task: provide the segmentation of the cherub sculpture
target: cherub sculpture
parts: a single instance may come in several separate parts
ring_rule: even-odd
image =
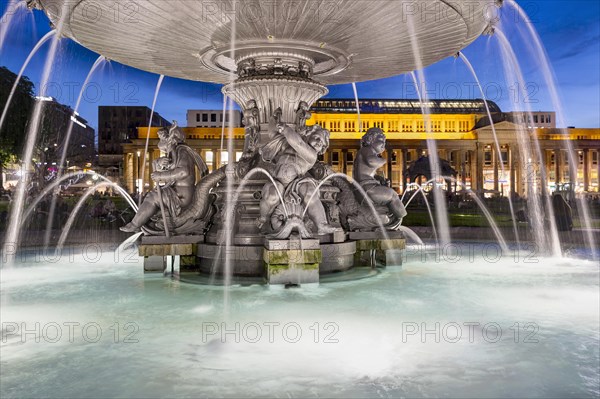
[[[168,219],[176,230],[182,224],[177,220],[183,211],[191,207],[196,196],[196,178],[195,167],[199,170],[201,177],[207,174],[208,170],[203,158],[184,143],[184,134],[175,122],[170,128],[161,128],[158,133],[159,139],[158,147],[166,156],[156,159],[153,163],[154,171],[151,175],[151,179],[160,185],[147,194],[137,213],[131,222],[120,228],[125,232],[139,232],[158,214],[162,207],[168,215],[163,215],[162,220]],[[152,231],[156,226],[148,227],[147,232]]]
[[[329,144],[329,131],[317,125],[298,131],[287,125],[279,124],[275,138],[260,149],[262,160],[271,165],[270,171],[274,177],[276,183],[269,182],[262,188],[262,198],[260,204],[260,216],[256,223],[265,231],[265,225],[271,221],[271,228],[281,228],[271,236],[284,239],[290,236],[292,228],[296,227],[304,238],[311,236],[304,226],[301,216],[307,206],[306,212],[316,228],[316,233],[320,235],[332,233],[340,230],[329,225],[323,205],[315,192],[317,185],[316,180],[306,174],[312,169],[321,154],[325,152]],[[280,193],[286,206],[288,220],[283,222],[281,226],[274,226],[272,215],[281,202]]]
[[[304,101],[300,101],[298,108],[296,111],[296,115],[295,122],[297,131],[298,130],[304,129],[306,126],[306,121],[311,118],[312,115],[309,110],[310,108],[308,104]]]
[[[386,138],[383,132],[380,128],[370,128],[361,139],[361,148],[358,152],[354,162],[353,177],[355,181],[359,183],[371,201],[377,206],[385,206],[389,209],[384,222],[386,230],[397,230],[400,226],[407,213],[397,193],[391,188],[381,183],[381,181],[375,178],[375,172],[387,162],[380,155],[385,151]],[[350,221],[351,227],[356,230],[367,230],[377,226],[365,221],[364,215],[371,211],[365,210],[365,212],[359,212],[357,216]],[[363,204],[366,200],[362,194],[359,194]]]
[[[244,149],[242,157],[245,158],[253,156],[257,149],[260,136],[260,113],[255,100],[249,100],[246,109],[244,109],[244,113],[243,122],[245,126],[245,138]]]

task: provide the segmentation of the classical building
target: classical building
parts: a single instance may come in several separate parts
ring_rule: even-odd
[[[510,112],[505,115],[509,118],[516,123],[525,125],[529,128],[556,128],[556,117],[555,112],[546,112],[538,111],[536,112],[527,113],[523,112]]]
[[[324,158],[336,171],[350,175],[362,132],[372,127],[380,127],[387,135],[387,151],[383,154],[389,161],[380,171],[400,193],[410,184],[408,168],[422,156],[427,156],[427,138],[436,139],[439,157],[447,161],[457,174],[457,180],[449,190],[459,190],[463,187],[489,195],[509,195],[512,191],[525,196],[532,180],[539,182],[544,171],[547,175],[548,187],[544,188],[552,191],[566,187],[577,178],[578,185],[574,189],[578,192],[598,192],[600,169],[600,129],[559,129],[555,127],[555,116],[553,112],[538,112],[538,128],[524,124],[521,113],[503,113],[497,105],[488,101],[493,123],[488,118],[484,102],[480,100],[432,100],[428,102],[429,116],[423,117],[419,100],[360,100],[360,123],[353,99],[324,99],[316,102],[311,109],[312,116],[307,125],[318,123],[331,131],[330,147]],[[228,152],[221,152],[221,128],[189,128],[183,128],[189,144],[200,152],[212,171],[227,162]],[[140,156],[144,148],[147,128],[140,128],[136,139],[124,145],[125,181],[129,190],[133,192],[140,187]],[[244,142],[244,128],[234,128],[233,133],[236,159],[241,156]],[[536,139],[539,143],[541,160],[537,159],[538,152],[534,145],[531,150],[532,159],[522,159],[523,142],[534,144]],[[150,131],[151,159],[159,157],[155,128]],[[570,166],[567,143],[575,150],[576,169]],[[144,182],[148,184],[150,167],[148,162]],[[501,147],[498,154],[492,126]]]
[[[225,121],[227,126],[238,127],[242,127],[242,116],[240,111],[238,110],[229,111],[224,114],[222,110],[187,110],[187,127],[221,127]],[[233,120],[230,125],[229,122],[230,115],[233,115]]]
[[[123,157],[123,144],[137,138],[138,134],[137,128],[143,126],[147,126],[150,119],[151,109],[145,106],[98,106],[98,163],[100,167],[108,168],[111,167],[121,168]],[[152,119],[151,126],[165,126],[170,125],[168,121],[155,112]]]

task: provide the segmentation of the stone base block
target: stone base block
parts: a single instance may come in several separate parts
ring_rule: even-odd
[[[354,256],[356,252],[356,241],[349,241],[343,243],[323,244],[321,245],[322,257],[323,259],[320,265],[320,274],[344,271],[349,269],[354,266],[355,263]]]
[[[372,240],[401,239],[405,238],[404,234],[400,231],[386,231],[385,235],[381,232],[377,231],[369,232],[356,232],[354,231],[349,233],[349,238],[352,240]]]
[[[166,269],[166,264],[164,256],[145,256],[143,264],[144,269],[144,273],[164,273]]]
[[[378,263],[387,266],[402,266],[403,260],[403,249],[389,249],[382,251],[376,251],[376,255]]]
[[[138,251],[140,256],[162,256],[185,255],[194,255],[196,252],[197,244],[140,244]]]
[[[197,257],[193,255],[186,255],[184,256],[180,256],[180,272],[196,272],[199,270],[199,266],[197,264]]]
[[[402,250],[406,248],[406,243],[405,239],[387,239],[389,240],[381,239],[375,239],[371,240],[357,240],[356,245],[357,251],[370,250],[389,250],[398,249]]]
[[[319,240],[315,239],[302,239],[292,236],[289,240],[266,239],[264,241],[264,248],[270,251],[281,250],[316,250],[320,249]]]
[[[194,255],[196,254],[198,244],[204,242],[204,235],[198,236],[174,236],[168,238],[164,236],[144,236],[138,250],[140,256],[149,257],[153,258],[158,257],[163,258],[167,256],[175,256],[190,257],[195,258]],[[186,263],[190,263],[189,258]],[[195,259],[193,263],[195,264]]]
[[[143,236],[141,242],[142,245],[152,245],[175,244],[195,244],[204,242],[204,235],[191,235],[186,236],[172,236],[168,238],[165,236]]]
[[[210,274],[215,273],[219,275],[224,273],[226,259],[230,259],[233,270],[233,275],[255,277],[260,277],[264,276],[263,246],[233,246],[228,249],[227,247],[209,244],[199,244],[196,253],[199,265],[200,272]]]
[[[356,241],[356,249],[355,260],[356,264],[367,265],[374,267],[378,264],[384,266],[402,266],[402,252],[406,246],[405,238],[391,238],[389,239],[365,239]]]
[[[320,243],[342,243],[346,241],[347,233],[341,230],[336,232],[319,236],[318,237]]]
[[[267,276],[267,280],[269,284],[276,285],[294,284],[299,285],[319,282],[319,263],[305,264],[299,264],[277,265],[269,264],[265,262],[265,268]]]
[[[320,264],[322,261],[322,253],[320,249],[310,249],[306,250],[272,250],[274,251],[267,250],[263,251],[263,261],[268,264],[278,265],[301,264]]]
[[[263,252],[264,269],[268,284],[293,284],[298,285],[310,283],[318,283],[319,279],[319,266],[323,259],[322,252],[318,240],[300,240],[293,236],[290,240],[265,240],[265,245]]]

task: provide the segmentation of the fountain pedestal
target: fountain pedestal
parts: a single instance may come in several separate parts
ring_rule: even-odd
[[[139,256],[144,256],[144,272],[148,273],[152,273],[156,272],[160,273],[164,272],[167,266],[167,256],[180,256],[180,268],[184,271],[192,271],[196,269],[196,256],[198,245],[204,242],[204,235],[195,235],[193,236],[177,236],[168,238],[163,236],[144,236],[138,249]]]
[[[406,242],[403,233],[396,231],[391,231],[386,233],[387,237],[383,237],[380,232],[350,232],[350,239],[356,241],[355,265],[364,264],[370,265],[374,268],[377,264],[385,266],[402,266],[402,252],[406,247]]]
[[[321,248],[318,240],[314,239],[309,239],[301,240],[297,236],[293,236],[288,240],[279,240],[265,239],[263,252],[264,268],[266,275],[267,282],[270,284],[291,284],[298,285],[319,282],[319,266],[323,259]]]

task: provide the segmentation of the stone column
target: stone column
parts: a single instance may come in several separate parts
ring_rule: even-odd
[[[590,176],[589,159],[589,149],[583,149],[583,164],[584,186],[584,191],[587,192],[589,191]]]
[[[511,147],[508,151],[508,165],[509,169],[510,189],[510,195],[512,195],[517,192],[516,187],[516,167],[514,150]]]
[[[405,175],[407,171],[407,157],[408,151],[406,148],[402,148],[401,152],[402,154],[402,166],[401,170],[402,178],[401,176],[402,182],[402,188],[403,194],[406,190],[407,188],[406,176]]]
[[[475,190],[483,190],[484,179],[483,176],[484,154],[484,143],[477,143],[476,169],[475,180]]]
[[[125,179],[125,183],[127,187],[127,192],[131,193],[135,191],[133,180],[133,154],[127,152],[124,156],[124,168],[123,175]]]
[[[600,192],[600,150],[597,150],[597,187],[599,194]]]
[[[133,191],[137,193],[139,191],[138,182],[140,171],[140,156],[138,156],[137,152],[133,154],[133,183],[134,189]]]
[[[346,149],[342,149],[342,170],[344,174],[347,174],[347,170],[348,154],[348,150]]]
[[[390,181],[393,187],[392,179],[393,173],[393,167],[392,163],[393,159],[393,148],[388,148],[387,151],[387,177]]]
[[[548,187],[547,189],[548,183],[548,177],[547,158],[547,154],[545,150],[541,149],[540,151],[542,152],[541,159],[539,160],[540,166],[540,187],[542,195],[542,196],[546,196],[547,195]]]
[[[149,187],[148,190],[152,190],[154,185],[154,183],[150,177],[151,173],[153,172],[152,165],[154,158],[152,149],[149,149],[147,159],[147,164],[145,170],[146,176],[144,176],[144,190],[145,188],[145,183],[149,183]]]
[[[460,150],[459,153],[459,158],[460,176],[461,184],[462,182],[460,189],[465,189],[466,185],[466,154],[464,150]]]
[[[557,190],[559,185],[562,181],[562,156],[561,151],[560,149],[556,149],[554,150],[555,160],[555,184]]]
[[[513,178],[515,183],[514,190],[518,195],[523,196],[524,192],[523,189],[522,172],[522,168],[520,155],[519,148],[515,147],[511,152],[511,160],[512,164],[511,167],[513,170]]]
[[[214,149],[212,150],[213,154],[213,170],[211,171],[215,171],[220,168],[221,156],[220,149]]]
[[[493,163],[494,167],[493,176],[494,180],[493,189],[497,191],[499,190],[499,162],[502,162],[501,155],[501,153],[498,153],[495,147],[495,145],[493,151],[492,149],[492,154],[494,154]]]
[[[477,167],[476,151],[470,150],[469,151],[468,150],[470,162],[469,160],[469,168],[471,184],[471,188],[472,190],[476,190],[476,165]]]
[[[579,164],[579,155],[578,150],[574,149],[573,154],[575,159],[574,160],[575,165],[571,165],[570,159],[569,162],[569,178],[571,183],[571,187],[574,188],[574,184],[576,183],[578,174]]]

